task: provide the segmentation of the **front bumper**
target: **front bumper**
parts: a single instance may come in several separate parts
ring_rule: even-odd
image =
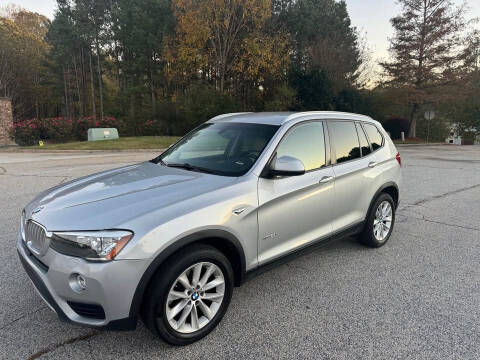
[[[45,257],[48,262],[44,263],[32,254],[19,236],[17,243],[17,250],[22,264],[38,293],[49,307],[56,312],[60,319],[66,321],[81,325],[119,330],[128,330],[135,329],[137,320],[136,314],[131,313],[131,304],[139,281],[149,263],[147,260],[122,260],[105,263],[91,263],[78,258],[66,256],[49,249]],[[87,289],[81,292],[74,291],[70,286],[69,279],[73,273],[79,273],[86,279]],[[89,307],[93,306],[103,310],[102,316],[90,316],[84,312],[80,312],[73,304],[80,304]]]

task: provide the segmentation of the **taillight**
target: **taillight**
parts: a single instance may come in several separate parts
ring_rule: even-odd
[[[401,166],[401,157],[399,152],[397,152],[396,157],[396,159],[400,166]]]

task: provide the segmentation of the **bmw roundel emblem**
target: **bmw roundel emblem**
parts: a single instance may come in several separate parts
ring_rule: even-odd
[[[198,299],[199,296],[197,292],[194,292],[192,295],[192,300],[194,300],[194,301]]]

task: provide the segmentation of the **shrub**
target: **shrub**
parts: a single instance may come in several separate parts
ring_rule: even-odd
[[[95,117],[85,117],[77,119],[74,123],[72,131],[73,133],[73,137],[78,140],[83,141],[87,140],[88,134],[88,129],[94,126]]]
[[[18,122],[14,122],[12,127],[9,132],[10,138],[15,141],[18,145],[25,146],[34,145],[43,137],[41,136],[44,131],[42,124],[38,119],[30,119],[24,121]]]
[[[50,118],[42,120],[43,127],[46,132],[46,138],[52,140],[56,142],[64,142],[72,139],[73,137],[72,128],[73,130],[73,123],[72,119],[69,119],[61,117],[57,117],[55,118]]]
[[[24,146],[28,146],[37,144],[39,140],[48,140],[51,142],[81,141],[87,140],[87,133],[88,129],[97,127],[104,128],[117,128],[122,135],[125,128],[124,122],[118,120],[113,117],[107,117],[100,119],[93,116],[80,118],[75,120],[61,117],[49,118],[40,120],[35,118],[14,123],[9,135],[18,145]],[[147,122],[144,132],[148,133],[151,123]]]
[[[383,126],[387,132],[389,132],[392,139],[396,140],[401,138],[401,132],[404,132],[406,138],[407,136],[408,138],[409,127],[410,123],[408,119],[398,118],[390,118],[383,123]]]
[[[444,142],[448,136],[450,132],[450,124],[443,118],[441,114],[437,114],[436,118],[430,121],[428,121],[420,117],[417,120],[417,137],[421,138],[426,140],[427,139],[431,142]]]
[[[141,124],[139,124],[139,127],[136,132],[142,136],[151,135],[156,135],[157,129],[157,121],[155,120],[147,120]]]

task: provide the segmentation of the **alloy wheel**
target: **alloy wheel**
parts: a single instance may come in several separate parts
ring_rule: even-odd
[[[387,201],[381,202],[376,211],[373,226],[373,232],[376,240],[380,241],[384,241],[387,237],[390,231],[392,223],[393,214],[393,210],[391,204]]]
[[[168,294],[166,305],[166,314],[168,322],[175,331],[186,334],[194,332],[199,330],[205,326],[213,319],[220,308],[223,301],[225,290],[225,279],[222,270],[215,264],[208,262],[201,262],[191,266],[182,273],[174,282]]]

